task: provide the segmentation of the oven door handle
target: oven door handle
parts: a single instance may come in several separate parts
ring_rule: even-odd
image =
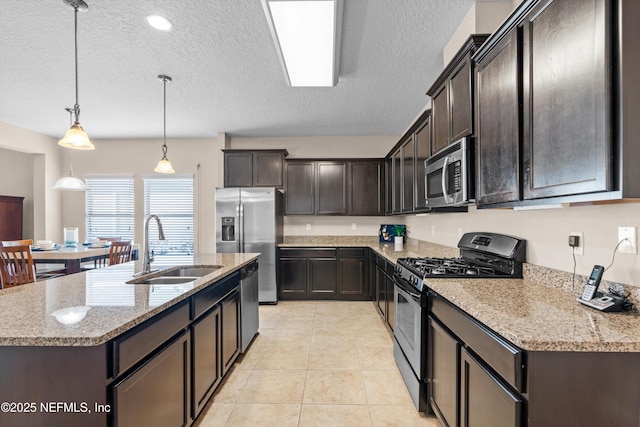
[[[450,156],[446,156],[443,160],[442,171],[442,186],[443,196],[444,198],[446,203],[452,203],[453,199],[449,195],[447,192],[446,186],[447,176],[447,170],[449,163],[452,159]]]
[[[412,297],[412,299],[418,301],[421,299],[421,295],[413,292],[414,291],[409,290],[407,285],[404,285],[398,278],[394,278],[394,282],[398,287],[401,291],[407,294]]]

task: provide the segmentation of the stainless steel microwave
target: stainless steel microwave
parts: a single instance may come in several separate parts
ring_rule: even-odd
[[[426,206],[430,208],[463,206],[472,203],[474,195],[473,182],[473,159],[470,142],[467,138],[462,138],[434,155],[425,161],[425,190]]]

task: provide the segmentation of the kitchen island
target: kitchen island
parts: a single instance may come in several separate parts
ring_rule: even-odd
[[[141,261],[117,265],[0,291],[0,403],[0,425],[94,426],[131,425],[152,421],[154,425],[189,425],[196,417],[239,353],[239,269],[257,259],[258,253],[197,255],[193,257],[192,266],[217,266],[211,273],[185,281],[177,278],[154,284],[131,284],[135,273],[141,270]]]

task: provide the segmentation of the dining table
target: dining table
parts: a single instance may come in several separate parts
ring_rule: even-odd
[[[41,264],[64,264],[65,274],[71,274],[80,272],[82,263],[109,258],[110,245],[99,247],[80,245],[76,247],[68,247],[56,245],[53,249],[43,250],[32,248],[32,258],[36,265]],[[135,244],[132,248],[132,260],[138,260],[139,245]]]

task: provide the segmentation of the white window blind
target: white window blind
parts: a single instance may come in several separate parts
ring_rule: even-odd
[[[166,265],[174,265],[190,262],[193,252],[194,219],[193,180],[193,175],[175,175],[168,177],[144,176],[144,215],[146,219],[152,214],[157,215],[161,221],[166,241],[158,240],[158,229],[155,221],[151,220],[149,224],[149,249],[154,251],[155,260],[153,264],[157,266]]]
[[[87,238],[110,237],[120,237],[124,240],[134,240],[134,180],[132,175],[124,176],[85,176],[86,189],[85,205]]]

